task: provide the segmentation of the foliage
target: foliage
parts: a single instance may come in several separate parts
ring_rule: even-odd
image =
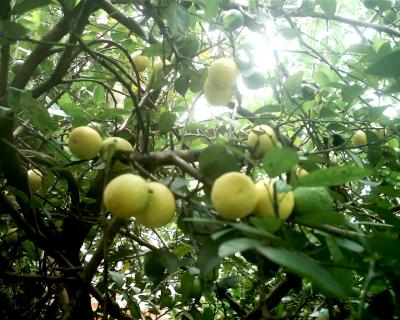
[[[398,319],[400,314],[400,246],[399,78],[399,2],[388,0],[266,0],[262,1],[194,0],[59,0],[0,0],[0,295],[2,319],[276,319],[362,319]],[[279,192],[306,187],[325,188],[333,199],[333,208],[323,212],[293,213],[287,221],[252,216],[236,221],[224,221],[211,206],[210,191],[214,179],[228,171],[242,171],[256,181],[275,176],[286,182],[275,186]],[[177,200],[176,219],[161,229],[148,229],[132,220],[112,218],[102,204],[102,189],[117,174],[110,169],[115,159],[126,164],[125,171],[168,185]],[[135,147],[133,152],[113,150],[102,159],[77,160],[68,149],[68,133],[77,126],[92,126],[104,137],[117,136],[128,140]],[[231,102],[222,107],[209,106],[202,92],[208,66],[219,57],[234,57],[241,74]],[[262,159],[253,157],[246,144],[247,135],[257,124],[272,126],[279,141],[276,148]],[[44,173],[40,189],[30,191],[26,174],[32,168]],[[136,51],[149,58],[149,65],[143,73],[136,69],[131,56]],[[366,132],[367,144],[352,146],[351,137],[357,129]],[[295,173],[299,166],[311,174],[297,178]],[[162,69],[152,70],[155,62],[163,61]]]

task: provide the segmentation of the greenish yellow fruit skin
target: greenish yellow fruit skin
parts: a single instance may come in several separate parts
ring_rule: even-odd
[[[165,65],[164,67],[164,62],[160,59],[156,59],[156,60],[153,65],[153,70],[156,74],[157,73],[161,72],[164,68],[166,66],[170,65],[170,62],[167,60],[165,60]]]
[[[226,105],[232,99],[233,93],[232,89],[228,88],[229,89],[220,89],[213,85],[209,80],[210,79],[206,79],[203,86],[204,94],[208,103],[215,106]]]
[[[146,181],[141,177],[135,174],[127,173],[128,174],[123,174],[115,178],[108,183],[103,193],[103,200],[105,208],[110,211],[111,214],[120,218],[126,219],[141,213],[147,205],[149,197],[149,189]]]
[[[174,196],[168,187],[162,184],[155,182],[148,183],[149,192],[148,201],[147,205],[142,212],[136,216],[137,222],[149,228],[158,228],[163,226],[170,222],[173,217],[176,209],[176,205]]]
[[[264,180],[266,181],[261,181],[256,184],[257,194],[257,203],[256,207],[254,211],[258,216],[268,218],[268,217],[273,218],[273,217],[278,218],[284,220],[288,219],[292,213],[294,206],[294,196],[292,191],[284,192],[275,194],[274,187],[274,181],[270,180]],[[274,201],[277,200],[277,203]]]
[[[18,237],[17,228],[10,228],[7,232],[5,236],[5,241],[9,244],[14,244],[18,241]]]
[[[28,170],[27,174],[29,187],[33,191],[37,191],[35,190],[39,189],[42,184],[43,179],[43,175],[41,171],[37,169],[30,169],[32,170]]]
[[[265,125],[259,125],[254,128],[248,135],[247,140],[247,146],[251,149],[252,153],[256,157],[262,157],[269,151],[276,147],[277,139],[274,131],[271,126]]]
[[[68,143],[71,153],[75,155],[79,159],[84,160],[88,160],[92,159],[99,153],[102,143],[102,139],[98,132],[94,129],[87,126],[83,126],[73,129],[70,133],[68,139]]]
[[[360,130],[357,130],[354,134],[351,139],[352,145],[356,147],[367,144],[367,137],[364,131]]]
[[[228,58],[224,57],[213,61],[208,69],[208,79],[211,84],[215,87],[219,89],[231,89],[235,86],[239,72],[238,68],[235,62],[232,58]]]
[[[237,172],[228,172],[216,179],[212,187],[211,196],[211,201],[213,206],[219,214],[225,219],[236,219],[245,217],[251,213],[257,204],[257,190],[252,180],[244,174]]]
[[[101,158],[105,161],[107,158],[107,151],[114,143],[114,151],[126,151],[130,152],[134,150],[134,149],[130,142],[125,139],[118,137],[109,137],[104,140],[101,145],[101,149],[100,154]],[[125,166],[122,162],[118,161],[116,161],[114,165],[114,169],[121,169],[125,167]]]
[[[299,178],[305,177],[305,176],[309,175],[309,172],[306,170],[300,167],[298,167],[296,171],[296,176]]]
[[[138,72],[142,72],[147,68],[149,61],[147,56],[144,56],[139,53],[141,52],[134,52],[131,57],[133,61]]]
[[[294,190],[294,194],[295,204],[294,210],[296,214],[303,215],[307,215],[314,214],[331,212],[333,207],[333,200],[331,196],[327,190],[323,187],[299,187]]]

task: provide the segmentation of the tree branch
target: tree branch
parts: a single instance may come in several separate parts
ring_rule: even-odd
[[[150,40],[148,41],[151,43],[158,43],[158,41],[159,40],[155,39],[151,34],[149,39],[147,39],[147,38],[146,34],[142,28],[134,19],[130,18],[127,17],[108,1],[106,0],[99,0],[98,2],[100,7],[105,11],[113,18],[126,27],[128,30],[144,40]]]
[[[337,15],[327,15],[323,13],[315,12],[311,13],[293,12],[285,12],[286,16],[303,18],[312,18],[323,19],[329,21],[335,21],[355,26],[373,29],[379,32],[382,32],[395,37],[400,37],[400,32],[389,27],[381,25],[365,22]]]
[[[105,244],[105,239],[104,234],[99,242],[97,247],[90,261],[85,265],[82,277],[88,283],[90,282],[94,275],[97,271],[97,269],[104,257],[104,246],[106,245],[108,246],[113,240],[124,221],[124,220],[117,218],[113,218],[109,226],[108,225],[107,238],[109,243]]]
[[[53,46],[52,42],[53,43],[60,41],[67,33],[69,29],[69,26],[67,17],[63,17],[61,21],[54,26],[53,29],[42,38],[42,43],[38,44],[32,52],[25,61],[25,62],[15,76],[11,84],[11,86],[19,89],[23,89],[26,85],[31,77],[34,71],[37,67],[47,56]],[[80,11],[83,5],[84,1],[81,1],[73,10],[71,14],[72,16],[76,16]]]

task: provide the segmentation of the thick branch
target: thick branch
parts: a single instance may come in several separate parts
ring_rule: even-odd
[[[83,277],[86,282],[90,282],[94,275],[97,271],[97,269],[104,257],[104,253],[105,239],[104,234],[99,242],[97,247],[90,261],[86,265],[83,273]],[[122,225],[124,220],[118,218],[114,218],[108,227],[107,234],[107,238],[109,243],[105,244],[108,246],[114,238]]]
[[[14,282],[44,282],[52,284],[57,283],[64,283],[67,281],[80,281],[82,280],[78,277],[55,276],[40,275],[36,274],[27,274],[12,272],[3,272],[5,273],[0,273],[0,276],[2,279]]]
[[[146,153],[133,152],[129,153],[118,153],[118,159],[127,162],[134,161],[144,165],[151,165],[155,166],[166,165],[172,165],[176,164],[174,157],[178,157],[187,162],[193,162],[197,161],[200,154],[202,150],[175,150],[173,151],[167,150],[163,151],[157,151]]]
[[[62,79],[67,72],[70,66],[78,51],[77,49],[71,46],[67,46],[64,50],[59,60],[55,69],[49,79],[44,82],[39,86],[32,91],[32,96],[36,98],[56,85],[59,84]],[[74,44],[77,42],[77,38],[81,36],[88,21],[89,17],[95,10],[96,7],[95,2],[89,1],[85,1],[83,6],[79,14],[79,18],[77,21],[73,21],[74,25],[70,37],[68,41],[69,44]]]
[[[123,25],[130,31],[136,35],[144,40],[147,40],[147,37],[144,31],[140,25],[134,20],[132,18],[128,18],[108,1],[106,0],[102,0],[98,1],[100,7],[105,11],[113,18]],[[156,39],[152,38],[151,37],[150,42],[158,42]]]
[[[106,299],[102,294],[96,287],[92,286],[90,286],[90,293],[99,303],[101,305],[107,304],[107,310],[110,314],[113,317],[120,320],[131,320],[132,318],[126,314],[122,312],[119,306],[113,301],[108,297]]]

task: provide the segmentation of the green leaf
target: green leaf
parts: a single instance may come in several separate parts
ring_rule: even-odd
[[[250,217],[250,222],[255,226],[270,233],[274,233],[279,230],[282,226],[282,220],[277,218],[273,218],[273,217],[267,219],[263,218],[254,217]]]
[[[169,252],[158,250],[153,250],[145,254],[144,265],[144,270],[147,277],[155,283],[157,283],[162,280],[166,273],[173,273],[179,268],[179,264],[177,259],[175,255]]]
[[[372,174],[372,170],[366,168],[355,166],[336,166],[338,167],[333,167],[315,170],[308,175],[304,177],[298,179],[298,184],[305,186],[338,186],[350,181],[357,180],[361,179]]]
[[[332,238],[332,241],[341,247],[357,253],[361,253],[365,251],[364,247],[356,242],[354,241],[343,238],[338,238],[334,237],[336,238]]]
[[[298,31],[298,30],[295,29],[290,27],[285,26],[281,26],[280,28],[279,26],[279,32],[285,39],[290,40],[294,39],[298,36],[300,35]]]
[[[26,28],[22,25],[18,23],[5,20],[0,20],[0,35],[2,32],[5,37],[15,38],[19,38],[24,37],[27,33],[28,32]]]
[[[288,93],[289,94],[293,93],[296,89],[300,87],[303,79],[304,73],[303,71],[299,71],[295,73],[288,77],[284,85]]]
[[[400,82],[395,82],[385,89],[384,89],[383,93],[386,94],[391,94],[400,92]]]
[[[344,225],[345,223],[345,219],[343,215],[333,212],[320,212],[316,213],[312,213],[308,215],[304,215],[296,217],[295,218],[295,219],[297,223],[302,224],[310,226],[316,226],[325,224],[334,225]]]
[[[399,249],[400,245],[400,239],[394,238],[382,233],[377,233],[370,237],[367,241],[370,248],[372,250],[384,257],[390,258],[394,259],[398,261],[400,260],[400,253]]]
[[[28,117],[36,127],[43,131],[47,131],[52,128],[54,128],[55,123],[52,120],[47,110],[43,104],[31,96],[31,92],[26,91],[21,94],[19,103],[21,109]]]
[[[336,0],[319,0],[319,4],[322,10],[328,15],[334,15],[336,11],[336,8],[337,4]]]
[[[35,1],[29,0],[25,0],[19,2],[13,7],[12,12],[13,15],[19,15],[34,9],[52,4],[54,2],[51,0],[33,0]]]
[[[205,245],[201,247],[198,256],[198,265],[200,269],[201,274],[206,274],[210,272],[215,267],[220,263],[221,259],[218,254],[218,249],[221,241],[217,241],[209,239],[205,244]]]
[[[186,8],[183,6],[174,2],[171,2],[166,10],[166,14],[167,24],[171,31],[173,35],[179,35],[184,34],[188,27],[189,27],[190,17],[188,12]]]
[[[218,254],[221,257],[226,257],[235,254],[235,253],[245,251],[249,249],[253,249],[261,246],[263,244],[262,243],[256,240],[247,238],[237,238],[225,242],[219,247]]]
[[[176,120],[176,116],[175,114],[168,111],[166,111],[161,114],[159,121],[159,133],[161,134],[165,134],[171,131],[174,125]]]
[[[189,82],[190,78],[186,75],[182,75],[177,79],[175,80],[174,87],[177,92],[182,96],[184,97],[186,93],[189,88]]]
[[[229,153],[224,145],[220,144],[214,144],[216,145],[211,145],[202,151],[199,158],[199,166],[200,170],[203,174],[211,179],[215,179],[221,175],[227,172],[234,171],[239,171],[240,169],[236,159]]]
[[[111,278],[115,283],[118,287],[120,289],[122,289],[124,284],[125,284],[125,279],[123,274],[119,272],[111,271],[109,271],[109,274]]]
[[[204,9],[206,16],[208,16],[210,18],[214,17],[218,14],[219,4],[220,1],[218,0],[195,0],[193,1],[201,5],[205,10]]]
[[[165,274],[165,270],[166,270],[165,266],[163,265],[163,261],[160,252],[155,250],[153,251],[148,252],[145,254],[144,263],[144,271],[146,275],[149,279],[155,283],[157,283],[161,281]]]
[[[135,299],[135,298],[128,294],[128,292],[124,290],[123,292],[122,290],[122,294],[125,300],[126,302],[127,300],[127,305],[131,314],[132,317],[138,319],[142,318],[141,317],[141,311],[139,305]]]
[[[275,177],[282,173],[290,171],[299,161],[299,158],[297,154],[293,149],[285,148],[276,148],[268,153],[265,157],[263,161],[263,167],[268,175]]]
[[[266,86],[265,78],[263,73],[259,72],[255,71],[257,72],[253,72],[251,75],[244,77],[243,75],[243,81],[248,88],[251,89],[258,89]]]
[[[364,88],[358,85],[350,85],[343,88],[342,87],[341,93],[343,100],[348,103],[352,103],[354,100],[364,92]]]
[[[272,261],[287,268],[294,273],[302,277],[306,277],[307,278],[333,296],[340,297],[344,295],[343,289],[329,271],[322,267],[314,260],[303,254],[287,250],[287,249],[267,247],[259,247],[255,249],[261,254]]]
[[[400,66],[398,62],[400,58],[400,50],[398,49],[388,54],[383,56],[367,68],[366,72],[373,75],[384,77],[396,77],[400,76]]]
[[[240,223],[232,223],[231,226],[235,229],[240,231],[246,234],[264,237],[270,239],[270,240],[279,241],[279,238],[274,235],[271,233],[265,230],[254,227],[246,224]]]

